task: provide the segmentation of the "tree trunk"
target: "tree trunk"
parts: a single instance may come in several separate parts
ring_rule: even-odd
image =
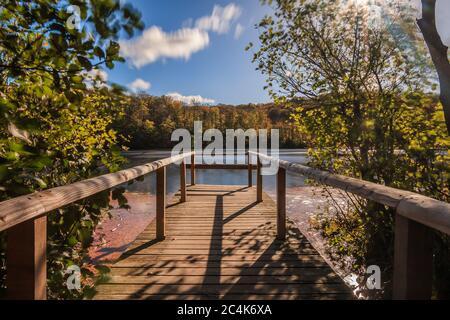
[[[431,57],[438,74],[440,86],[440,99],[443,106],[448,133],[450,136],[450,63],[448,57],[448,47],[444,45],[440,36],[437,30],[435,16],[436,0],[422,0],[422,18],[417,20],[418,25],[424,37],[426,43],[430,52]]]

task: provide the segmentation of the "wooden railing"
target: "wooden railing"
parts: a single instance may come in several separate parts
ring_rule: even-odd
[[[186,202],[186,157],[192,157],[189,167],[191,174],[191,184],[196,185],[195,169],[248,169],[248,186],[253,187],[253,170],[257,170],[256,193],[256,202],[263,202],[263,178],[262,173],[263,161],[273,163],[279,167],[277,174],[277,238],[283,240],[286,236],[286,172],[302,175],[322,183],[396,209],[395,228],[394,299],[429,299],[431,295],[432,271],[432,245],[431,228],[450,235],[450,204],[435,200],[418,194],[339,175],[335,175],[301,165],[273,158],[263,154],[252,152],[246,153],[248,163],[244,165],[212,164],[196,164],[194,151],[180,155],[68,185],[16,198],[0,203],[0,231],[7,230],[7,289],[9,299],[46,299],[46,269],[47,213],[98,193],[115,187],[156,171],[156,235],[159,240],[165,239],[166,181],[166,166],[180,161],[180,202]],[[250,160],[257,158],[256,165]]]
[[[432,241],[432,228],[450,236],[450,204],[418,194],[348,177],[332,174],[305,166],[273,158],[263,154],[250,152],[250,155],[257,157],[258,177],[257,190],[257,200],[261,201],[262,189],[262,178],[261,173],[262,161],[278,165],[277,182],[278,238],[284,238],[285,234],[286,204],[286,172],[303,175],[320,183],[354,194],[361,197],[392,208],[396,209],[395,228],[393,293],[393,299],[430,299],[432,292],[433,246]]]
[[[202,163],[198,164],[194,164],[196,169],[203,170],[248,170],[248,186],[252,188],[253,182],[253,169],[257,169],[257,165],[253,165],[250,160],[250,153],[246,151],[237,152],[233,151],[234,152],[217,153],[213,156],[221,155],[226,157],[235,156],[239,157],[240,156],[244,157],[245,161],[241,161],[246,164],[232,164],[222,163],[206,164]],[[193,161],[190,162],[192,163],[187,165],[187,168],[191,168]],[[195,172],[194,170],[190,172]]]
[[[156,171],[157,179],[156,203],[157,213],[157,239],[162,240],[165,236],[166,181],[166,167],[170,165],[181,161],[180,170],[180,182],[181,202],[186,201],[186,168],[185,159],[190,156],[192,164],[191,175],[191,184],[195,184],[195,152],[189,152],[125,170],[82,181],[69,185],[55,188],[5,201],[0,203],[0,231],[7,230],[7,251],[6,255],[7,269],[7,294],[9,299],[26,299],[41,300],[46,299],[46,285],[47,277],[46,258],[47,236],[47,213],[98,193],[115,187]]]

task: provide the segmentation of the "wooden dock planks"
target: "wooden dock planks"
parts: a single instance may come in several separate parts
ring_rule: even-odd
[[[276,240],[276,205],[267,194],[263,194],[263,202],[256,202],[256,188],[240,186],[227,186],[195,185],[187,188],[187,203],[177,203],[178,197],[166,210],[166,240],[156,241],[156,222],[151,223],[116,263],[112,266],[109,281],[96,287],[98,292],[94,299],[240,299],[244,300],[265,299],[352,299],[351,291],[326,263],[293,224],[288,221],[286,241]]]

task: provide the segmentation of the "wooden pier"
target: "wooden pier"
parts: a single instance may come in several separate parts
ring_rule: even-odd
[[[285,241],[277,240],[276,203],[264,193],[262,202],[257,202],[256,187],[198,185],[187,188],[187,202],[180,203],[178,194],[166,211],[165,232],[165,240],[157,241],[156,222],[151,223],[116,264],[111,267],[110,281],[97,287],[98,293],[95,299],[286,299],[348,299],[352,297],[350,290],[332,270],[295,226],[289,222]]]
[[[395,241],[393,271],[393,299],[430,299],[432,295],[433,261],[433,232],[438,231],[450,236],[450,204],[410,192],[326,172],[252,152],[247,152],[247,165],[198,165],[203,169],[239,169],[248,171],[248,186],[195,185],[195,171],[197,165],[194,151],[71,184],[11,199],[0,203],[0,232],[7,230],[7,293],[9,299],[26,299],[43,300],[47,298],[47,215],[60,208],[152,173],[156,173],[156,218],[136,240],[129,249],[112,268],[109,281],[98,286],[97,299],[351,299],[351,292],[286,216],[286,174],[302,175],[319,183],[351,193],[357,196],[395,209]],[[166,200],[166,168],[170,165],[180,165],[180,192],[169,206]],[[277,166],[277,191],[274,201],[264,193],[262,168],[268,164]],[[190,158],[190,186],[186,182],[186,161]],[[257,179],[253,188],[253,173],[256,168]]]

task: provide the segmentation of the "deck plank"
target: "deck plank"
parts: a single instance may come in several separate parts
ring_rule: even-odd
[[[153,221],[111,268],[108,281],[97,286],[97,294],[94,299],[120,300],[125,299],[159,299],[163,300],[178,299],[247,299],[352,299],[351,291],[329,266],[293,224],[288,220],[286,241],[276,240],[276,203],[264,192],[262,203],[256,203],[256,189],[242,186],[226,186],[196,185],[187,188],[187,202],[179,203],[178,194],[166,210],[166,240],[159,242],[155,241],[157,223]]]

